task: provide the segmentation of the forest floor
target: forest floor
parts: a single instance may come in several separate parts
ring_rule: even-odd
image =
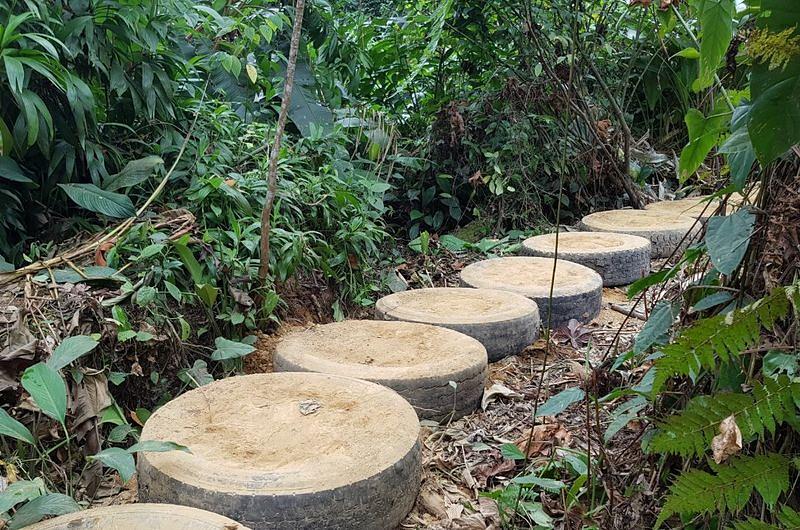
[[[585,524],[597,523],[599,528],[642,528],[642,519],[649,520],[647,496],[651,495],[655,474],[643,464],[644,456],[640,450],[630,450],[643,434],[643,426],[633,419],[608,443],[601,438],[613,419],[610,411],[619,404],[619,400],[590,404],[589,425],[587,430],[587,402],[578,402],[556,417],[542,417],[533,422],[534,405],[570,387],[591,387],[593,395],[604,395],[628,380],[638,381],[642,373],[599,370],[592,380],[590,367],[600,366],[606,354],[612,360],[620,353],[629,350],[644,322],[636,317],[627,318],[621,311],[632,306],[622,288],[604,288],[602,312],[590,325],[581,325],[574,321],[569,328],[552,333],[549,350],[543,337],[522,352],[490,365],[481,408],[472,414],[446,424],[423,421],[423,483],[416,505],[403,524],[403,528],[420,528],[439,530],[492,530],[502,527],[498,502],[484,495],[488,492],[509,485],[514,477],[523,473],[523,461],[505,458],[500,448],[505,444],[513,443],[523,450],[528,447],[529,468],[544,466],[566,452],[592,455],[592,461],[602,458],[614,465],[615,477],[599,477],[607,498],[615,498],[614,506],[603,505],[594,513],[586,513],[592,499],[584,499],[570,506],[561,496],[542,494],[539,500],[556,520],[556,528],[584,528]],[[395,271],[410,288],[459,286],[458,273],[466,264],[484,258],[478,255],[458,255],[444,253],[436,258],[419,256],[417,260],[412,259]],[[256,352],[247,357],[245,369],[248,373],[272,371],[272,353],[282,335],[320,323],[313,310],[294,311],[275,333],[261,335]],[[643,486],[631,496],[624,495],[620,484],[630,484],[635,473],[642,475],[634,480]],[[372,318],[371,310],[364,310],[351,318]]]

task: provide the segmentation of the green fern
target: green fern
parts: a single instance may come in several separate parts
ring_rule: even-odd
[[[788,489],[790,460],[783,455],[771,453],[767,455],[749,456],[740,456],[722,465],[710,464],[714,474],[697,469],[691,469],[681,474],[670,487],[670,491],[654,528],[660,527],[667,519],[676,514],[689,516],[697,514],[708,514],[720,511],[738,511],[745,507],[755,489],[769,508],[773,507],[780,495]]]
[[[797,286],[776,289],[768,296],[745,307],[727,314],[699,320],[681,333],[674,342],[661,348],[662,356],[655,361],[655,373],[653,392],[657,392],[667,380],[675,376],[686,376],[697,377],[703,369],[715,369],[717,359],[723,362],[732,362],[741,352],[758,344],[762,329],[772,330],[775,323],[788,315],[790,307],[790,299],[794,302],[797,295]]]
[[[717,435],[720,422],[733,414],[745,440],[755,436],[763,436],[766,431],[774,433],[775,427],[794,415],[796,411],[795,401],[800,402],[800,383],[794,383],[784,374],[776,379],[768,378],[763,383],[755,382],[751,394],[727,393],[720,393],[710,396],[700,396],[692,399],[683,411],[668,418],[662,423],[658,425],[659,429],[652,439],[650,447],[655,452],[681,455],[685,457],[699,456],[706,452],[713,437]]]
[[[800,530],[800,514],[785,504],[782,508],[781,513],[776,516],[780,525],[769,524],[756,519],[750,518],[744,521],[735,522],[731,530]]]

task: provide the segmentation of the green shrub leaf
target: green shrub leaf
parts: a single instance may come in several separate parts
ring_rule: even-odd
[[[212,359],[217,361],[229,359],[234,359],[243,357],[253,352],[255,348],[251,345],[240,342],[233,341],[220,337],[215,340],[216,349],[212,354]]]
[[[191,453],[190,449],[183,445],[178,444],[174,442],[153,440],[144,440],[133,445],[126,450],[130,453],[141,452],[166,452],[176,450]]]
[[[116,447],[111,447],[89,457],[90,460],[96,460],[101,462],[104,466],[109,467],[117,471],[123,481],[127,483],[135,472],[135,462],[131,453],[123,449]]]
[[[26,369],[21,378],[22,385],[31,396],[43,413],[64,425],[65,421],[67,401],[67,392],[65,383],[57,370],[43,363],[38,363]]]
[[[29,430],[21,423],[8,414],[4,409],[0,408],[0,435],[14,438],[32,445],[35,444],[35,439]],[[6,510],[0,509],[0,513]]]
[[[56,348],[47,363],[47,365],[55,370],[60,370],[82,356],[90,352],[96,348],[99,343],[90,337],[82,335],[65,338]]]
[[[549,398],[544,404],[539,407],[536,415],[537,417],[548,416],[554,416],[561,413],[574,403],[580,401],[586,396],[582,388],[574,387],[565,390]]]
[[[6,512],[19,503],[33,499],[46,493],[46,489],[42,478],[38,477],[31,481],[27,480],[19,480],[8,485],[0,494],[0,514]]]
[[[81,506],[71,497],[58,493],[52,493],[37,497],[18,509],[9,523],[8,530],[16,530],[21,529],[40,521],[47,516],[54,516],[67,514],[81,510]]]
[[[728,275],[734,271],[743,258],[748,247],[755,221],[755,216],[748,210],[743,208],[728,216],[716,216],[708,219],[705,241],[711,260],[715,267],[720,273]]]
[[[125,218],[134,217],[136,212],[130,198],[125,195],[109,191],[103,190],[92,184],[59,184],[71,200],[83,208],[93,212],[117,218]]]

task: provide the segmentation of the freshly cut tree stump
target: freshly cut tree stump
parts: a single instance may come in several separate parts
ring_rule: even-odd
[[[382,530],[396,527],[411,509],[419,490],[421,469],[418,417],[413,409],[398,393],[377,384],[352,378],[318,373],[271,373],[227,378],[185,393],[157,410],[144,425],[141,440],[171,441],[188,446],[192,454],[180,451],[142,453],[139,462],[139,499],[148,502],[166,502],[197,507],[220,513],[255,529],[337,529],[352,528]]]
[[[375,307],[377,319],[396,320],[432,324],[458,331],[481,342],[486,349],[489,361],[493,362],[518,353],[537,340],[539,335],[540,321],[538,308],[534,302],[520,295],[497,290],[457,288],[426,288],[395,293],[379,299]]]
[[[461,417],[474,411],[480,402],[483,392],[487,369],[487,353],[483,345],[475,339],[450,329],[425,324],[394,321],[353,320],[318,326],[286,336],[277,346],[273,359],[275,371],[302,372],[308,371],[350,376],[384,385],[396,391],[414,407],[420,419],[442,420]]]
[[[523,295],[535,301],[539,308],[543,324],[547,326],[551,282],[554,262],[553,258],[531,257],[505,257],[476,262],[463,269],[461,273],[461,280],[464,285],[475,288],[495,289],[508,291]],[[599,274],[587,267],[558,258],[554,278],[552,294],[552,316],[549,323],[553,329],[565,326],[571,318],[586,323],[595,318],[599,313],[601,305],[603,281]]]
[[[670,256],[676,251],[682,251],[690,244],[693,235],[701,230],[701,224],[691,217],[653,210],[612,210],[593,213],[582,218],[582,227],[586,230],[594,232],[609,232],[629,234],[648,238],[651,242],[651,258],[665,258]]]
[[[651,244],[649,239],[625,234],[598,232],[594,233],[580,232],[563,232],[558,235],[558,258],[588,267],[600,274],[604,286],[612,286],[627,285],[648,274],[650,269]],[[521,251],[523,255],[551,258],[555,256],[556,234],[546,234],[529,238],[523,242]]]
[[[29,530],[180,530],[249,530],[248,528],[226,517],[217,514],[191,507],[168,504],[129,504],[94,508],[65,515],[26,527]]]
[[[656,211],[679,216],[686,216],[696,218],[706,219],[714,215],[718,208],[719,204],[719,200],[712,200],[709,205],[709,196],[700,196],[669,201],[662,201],[653,203],[646,206],[645,209],[651,211]]]

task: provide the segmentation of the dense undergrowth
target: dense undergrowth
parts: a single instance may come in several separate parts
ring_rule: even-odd
[[[319,318],[339,318],[397,286],[393,270],[409,253],[488,252],[543,226],[572,223],[591,210],[630,206],[696,189],[727,199],[731,192],[750,192],[751,204],[727,209],[706,224],[706,238],[630,291],[647,299],[650,318],[630,351],[610,351],[588,361],[585,389],[552,398],[554,415],[570,406],[608,410],[611,425],[586,420],[586,435],[594,449],[538,468],[512,446],[503,455],[517,463],[518,478],[491,491],[507,527],[629,528],[618,507],[635,498],[647,511],[635,524],[693,528],[794,528],[797,523],[797,321],[798,123],[800,119],[800,17],[791,0],[528,1],[311,2],[307,8],[289,120],[289,139],[280,152],[268,282],[259,281],[261,211],[266,196],[269,152],[283,89],[293,9],[289,3],[167,0],[14,0],[0,5],[0,335],[0,523],[15,527],[92,502],[114,468],[125,481],[133,474],[134,452],[182,448],[132,445],[150,410],[185,390],[240,371],[259,331],[269,330],[297,304],[313,305]],[[633,419],[646,425],[625,451],[656,477],[644,486],[640,475],[616,476],[615,438]],[[596,383],[619,370],[638,375],[610,392]]]

